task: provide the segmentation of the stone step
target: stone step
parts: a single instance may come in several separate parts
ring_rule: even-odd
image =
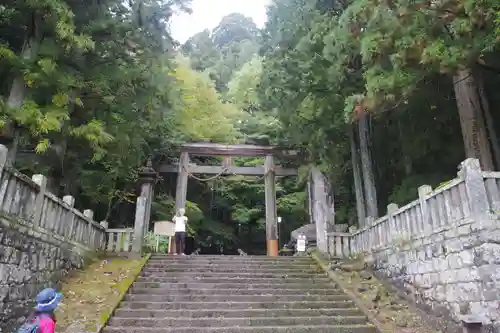
[[[216,265],[224,267],[233,266],[251,266],[280,267],[318,267],[315,263],[310,261],[288,262],[281,262],[277,261],[273,262],[269,261],[236,261],[232,260],[224,261],[207,261],[185,260],[181,261],[177,260],[151,260],[151,258],[148,262],[149,265],[158,266],[156,265],[177,266],[199,266],[203,267]]]
[[[206,301],[196,302],[174,302],[176,303],[159,301],[125,301],[121,303],[120,309],[132,309],[137,310],[141,309],[154,310],[193,310],[216,309],[246,310],[251,309],[264,309],[268,310],[273,309],[324,309],[351,308],[355,306],[353,301],[349,300],[331,301],[284,301],[277,303],[273,301],[246,301],[210,302]]]
[[[173,290],[194,289],[250,289],[265,289],[271,286],[274,288],[281,289],[307,290],[314,289],[331,289],[336,288],[334,284],[328,281],[324,282],[315,282],[295,283],[293,282],[289,283],[280,281],[268,283],[250,283],[254,280],[241,282],[217,282],[219,281],[210,282],[159,282],[139,280],[133,284],[133,288],[156,288]]]
[[[221,262],[230,260],[237,261],[270,261],[293,262],[297,261],[306,262],[312,262],[311,258],[307,256],[283,256],[273,257],[261,255],[262,256],[254,256],[250,255],[246,256],[234,255],[189,255],[183,256],[165,255],[155,254],[151,256],[151,260],[212,260]]]
[[[102,332],[109,333],[292,333],[377,333],[376,328],[368,323],[365,315],[346,294],[337,288],[309,257],[222,256],[181,256],[153,255]]]
[[[178,327],[221,327],[244,326],[256,327],[263,326],[282,326],[305,325],[353,325],[366,324],[366,316],[337,316],[333,317],[329,316],[305,317],[280,317],[258,318],[247,317],[233,318],[123,318],[114,316],[109,322],[109,326],[118,326],[131,327],[135,326],[146,327],[155,327],[162,328],[167,327],[171,328]]]
[[[195,294],[189,295],[163,295],[153,294],[141,295],[129,294],[125,296],[125,300],[129,301],[144,302],[193,302],[282,302],[305,301],[338,301],[349,300],[349,296],[343,295],[199,295]]]
[[[346,325],[342,326],[338,325],[326,325],[302,326],[292,325],[294,326],[264,327],[265,326],[257,327],[195,327],[173,328],[124,327],[113,327],[108,326],[103,329],[102,333],[376,333],[377,331],[375,327],[371,325]]]
[[[313,263],[277,263],[270,263],[262,262],[264,263],[244,262],[240,263],[230,262],[221,263],[217,261],[197,262],[177,262],[157,260],[158,261],[149,261],[146,267],[164,267],[187,268],[201,268],[210,267],[231,268],[239,265],[243,267],[254,268],[267,268],[274,269],[278,268],[289,269],[316,269],[319,267]]]
[[[173,264],[175,265],[163,264],[148,264],[143,268],[151,270],[188,271],[196,270],[197,271],[215,270],[216,271],[231,271],[237,269],[253,270],[290,271],[298,271],[319,272],[320,270],[318,266],[308,265],[285,265],[281,266],[273,265],[253,265],[239,264],[217,265],[181,265]]]
[[[142,276],[138,277],[137,282],[179,283],[226,283],[249,284],[253,283],[260,284],[274,285],[281,284],[299,284],[306,285],[327,284],[331,284],[330,279],[325,276],[317,276],[306,278],[294,278],[286,277],[288,278],[279,277],[261,278],[255,279],[249,276],[243,277],[235,275],[229,277],[225,276],[207,277],[200,277],[195,275],[185,276],[179,275],[173,276],[166,274],[162,274],[162,276],[153,275],[147,276]]]
[[[214,272],[215,273],[232,273],[239,272],[243,273],[260,274],[316,274],[322,272],[319,268],[296,269],[292,268],[267,268],[255,267],[257,268],[248,267],[245,265],[237,266],[239,265],[234,265],[231,267],[219,267],[215,266],[199,267],[191,267],[187,268],[181,267],[173,267],[166,265],[168,266],[160,267],[148,266],[144,267],[143,272],[173,272],[192,273],[192,272],[205,274]]]
[[[269,289],[270,286],[264,289],[255,289],[245,288],[242,284],[239,288],[227,289],[223,288],[205,289],[187,289],[189,288],[181,289],[157,288],[147,288],[133,287],[131,293],[135,295],[163,295],[182,296],[194,294],[199,296],[204,295],[208,296],[213,295],[275,295],[279,296],[284,295],[295,295],[299,294],[306,295],[341,295],[344,293],[340,290],[331,288],[327,289],[315,289],[305,288],[297,290],[298,289],[281,289],[275,288]]]
[[[115,317],[128,318],[140,317],[145,318],[149,317],[154,318],[217,318],[221,317],[225,318],[248,317],[256,318],[267,317],[296,317],[335,316],[363,316],[363,314],[358,308],[329,308],[307,309],[221,309],[217,308],[213,309],[199,310],[144,310],[120,308],[115,311]]]
[[[168,277],[182,277],[184,278],[192,276],[195,277],[205,277],[218,278],[216,277],[237,278],[239,277],[244,278],[250,278],[254,279],[265,278],[274,278],[278,277],[283,278],[296,278],[311,279],[315,277],[326,277],[326,275],[322,274],[313,275],[313,274],[305,272],[284,272],[286,273],[278,272],[236,272],[202,272],[198,271],[182,272],[181,271],[177,272],[155,271],[153,272],[144,270],[141,272],[141,276]]]
[[[228,258],[216,259],[205,259],[198,257],[194,257],[184,256],[186,257],[164,258],[155,258],[153,257],[149,259],[148,263],[155,263],[159,262],[163,263],[182,264],[197,264],[202,265],[219,264],[223,265],[232,264],[251,264],[255,265],[259,264],[270,265],[310,265],[316,263],[309,258],[289,260],[271,259],[266,257],[262,257],[267,259],[244,259],[245,257]]]

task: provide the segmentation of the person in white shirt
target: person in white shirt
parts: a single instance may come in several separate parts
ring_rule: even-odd
[[[186,226],[188,219],[185,215],[185,210],[181,207],[176,213],[172,220],[175,224],[175,237],[176,253],[173,255],[185,255],[184,251],[185,251],[186,228]]]

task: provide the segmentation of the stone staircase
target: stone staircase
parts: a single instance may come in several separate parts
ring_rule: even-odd
[[[117,310],[102,332],[107,333],[233,333],[237,332],[262,333],[376,333],[376,329],[368,323],[366,317],[344,293],[336,288],[308,257],[223,256],[164,256],[156,255],[151,258]]]

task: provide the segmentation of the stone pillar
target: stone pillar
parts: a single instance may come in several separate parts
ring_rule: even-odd
[[[6,165],[8,153],[8,150],[6,146],[0,144],[0,179],[1,179],[3,172],[3,170]]]
[[[308,202],[309,222],[311,224],[315,223],[314,222],[313,209],[313,200],[314,200],[313,196],[313,192],[312,187],[313,189],[312,178],[310,174],[307,183],[307,188]]]
[[[149,229],[151,213],[151,207],[154,195],[154,185],[158,176],[152,166],[152,162],[151,157],[149,157],[146,166],[140,168],[139,173],[139,180],[141,184],[141,197],[146,197],[146,209],[144,215],[145,222],[143,226],[144,230],[143,234],[146,234]]]
[[[264,170],[265,168],[265,182],[266,228],[267,252],[267,256],[278,256],[279,252],[278,243],[278,231],[277,224],[276,201],[275,175],[274,168],[274,159],[272,155],[267,155],[265,158]]]
[[[103,228],[107,230],[109,226],[109,223],[106,221],[104,220],[100,222],[100,224]]]
[[[461,169],[459,172],[459,177],[465,181],[465,186],[471,212],[471,217],[476,220],[480,220],[488,217],[489,209],[490,209],[485,185],[480,164],[478,159],[469,158],[461,163]]]
[[[90,248],[92,244],[93,246],[92,240],[93,234],[92,223],[94,215],[94,213],[92,210],[88,209],[87,209],[83,211],[83,215],[89,220],[88,222],[87,229],[87,233],[84,232],[84,244],[89,245]]]
[[[181,152],[178,168],[177,184],[176,189],[176,195],[175,199],[176,205],[176,210],[183,208],[185,208],[186,204],[186,200],[188,180],[189,156],[188,152]]]
[[[132,247],[132,252],[139,254],[141,254],[143,245],[144,237],[144,227],[146,210],[147,200],[146,198],[141,196],[137,198],[136,207],[135,217],[134,230],[134,237]]]
[[[63,202],[70,207],[73,207],[75,202],[75,198],[74,197],[70,195],[67,195],[63,197]]]
[[[327,180],[321,172],[315,167],[311,168],[311,173],[313,188],[312,192],[313,202],[313,208],[312,206],[314,222],[316,226],[316,235],[317,247],[320,252],[325,253],[329,252],[328,248],[329,244],[328,239],[328,234],[333,231],[334,221],[334,209],[333,198],[331,194],[330,186]]]
[[[423,185],[418,188],[418,193],[421,212],[422,218],[422,228],[424,232],[424,234],[430,234],[432,231],[432,225],[431,223],[429,207],[426,200],[425,201],[425,196],[431,192],[432,192],[432,187],[428,185]]]
[[[45,195],[47,184],[47,179],[44,175],[38,174],[36,174],[32,176],[33,183],[34,182],[39,185],[39,190],[36,197],[35,202],[33,217],[33,223],[34,227],[39,227],[41,223],[42,212]]]
[[[375,218],[370,216],[367,216],[365,219],[365,226],[363,227],[368,228],[372,226],[373,226],[374,222],[375,222]]]
[[[72,240],[73,233],[75,225],[74,220],[75,214],[73,213],[73,209],[75,201],[74,197],[70,195],[67,195],[63,197],[63,202],[69,207],[68,211],[66,215],[66,219],[64,229],[65,227],[65,236],[68,240]]]
[[[388,221],[386,230],[384,231],[385,233],[384,245],[386,246],[390,244],[393,241],[392,232],[396,231],[396,225],[395,221],[394,214],[399,208],[398,204],[393,203],[391,203],[387,205],[387,209]]]
[[[364,233],[366,237],[366,250],[370,251],[373,250],[374,244],[374,238],[372,230],[372,228],[373,224],[374,226],[375,218],[371,216],[367,216],[365,219]]]
[[[104,220],[99,223],[106,231],[105,233],[104,231],[102,238],[101,236],[100,244],[100,248],[103,250],[105,250],[107,245],[108,239],[108,234],[107,230],[109,227],[109,223],[106,221]],[[128,252],[128,249],[127,250]]]
[[[93,221],[94,212],[92,210],[88,209],[87,209],[83,211],[83,215],[88,219],[92,221]]]

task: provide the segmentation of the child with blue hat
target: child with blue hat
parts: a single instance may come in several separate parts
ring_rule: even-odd
[[[36,304],[33,312],[27,321],[18,331],[18,333],[55,333],[55,328],[56,320],[54,312],[60,303],[62,298],[62,294],[57,292],[52,288],[46,288],[39,293],[35,298]]]

